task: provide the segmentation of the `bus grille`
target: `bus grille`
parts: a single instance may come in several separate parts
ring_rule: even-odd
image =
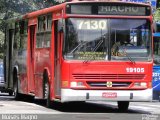
[[[94,82],[88,81],[87,84],[91,87],[106,87],[107,85],[107,83],[105,82]],[[128,86],[132,83],[130,82],[112,82],[112,87],[130,87]]]
[[[145,78],[145,74],[72,74],[73,78],[76,79],[92,80],[98,80],[96,79],[101,80],[133,80],[131,79],[139,80],[143,80]]]

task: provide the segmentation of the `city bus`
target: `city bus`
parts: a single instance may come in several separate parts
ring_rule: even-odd
[[[155,34],[154,32],[153,40],[153,44],[154,50],[153,48],[154,59],[153,74],[153,79],[152,83],[153,89],[153,100],[159,100],[160,102],[160,33],[156,32]]]
[[[140,101],[152,101],[152,69],[153,65],[152,42],[152,25],[153,21],[152,18],[151,7],[149,4],[124,2],[92,1],[69,1],[44,9],[29,13],[7,21],[5,44],[5,78],[7,82],[8,88],[14,91],[14,96],[17,100],[20,95],[30,95],[34,97],[47,100],[45,101],[48,108],[54,100],[62,103],[69,102],[94,101],[116,101],[119,110],[127,110],[129,106],[129,102]]]

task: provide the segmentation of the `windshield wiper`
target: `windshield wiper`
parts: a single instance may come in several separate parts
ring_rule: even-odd
[[[103,37],[98,43],[91,51],[92,52],[94,52],[100,47],[104,40],[103,41]],[[89,58],[89,59],[84,61],[83,63],[88,63],[86,62],[90,61],[92,56],[90,57]]]
[[[82,41],[70,52],[70,54],[73,53],[80,45],[81,47],[85,44],[87,43]]]
[[[122,47],[123,52],[132,63],[135,64],[135,61],[129,56],[124,47]]]
[[[135,61],[129,56],[124,47],[123,45],[122,50],[122,51],[130,61],[134,64],[135,64]],[[115,44],[118,49],[119,47],[117,43],[116,42]]]

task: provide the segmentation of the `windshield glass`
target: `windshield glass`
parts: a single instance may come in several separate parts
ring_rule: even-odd
[[[112,49],[111,47],[112,55],[112,60],[125,60],[129,57],[133,60],[149,60],[151,55],[151,33],[149,23],[147,20],[143,20],[119,19],[113,19],[115,20],[111,20],[110,24],[111,30],[111,43]]]
[[[151,57],[151,38],[150,23],[146,21],[148,20],[132,19],[105,19],[85,18],[69,18],[66,22],[66,38],[64,44],[63,55],[64,53],[64,59],[83,60],[130,60],[139,61],[144,60],[148,61]]]
[[[153,45],[154,51],[153,49],[154,57],[154,63],[155,65],[159,65],[160,63],[160,36],[158,37],[154,37],[153,41]]]
[[[4,76],[3,69],[3,63],[0,63],[0,77],[3,77]]]

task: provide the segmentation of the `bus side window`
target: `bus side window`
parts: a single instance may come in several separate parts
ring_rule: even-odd
[[[28,22],[26,21],[20,21],[19,25],[20,27],[20,49],[25,50],[23,49],[27,49],[27,45],[26,47],[27,42],[27,38],[28,26]]]
[[[51,35],[52,21],[52,16],[53,15],[49,14],[45,16],[40,16],[38,19],[38,28],[37,35],[36,44],[36,48],[43,48],[50,47]]]
[[[44,46],[45,47],[50,47],[51,36],[52,22],[52,14],[50,14],[46,16],[47,20],[47,31],[45,33]]]
[[[19,49],[20,47],[20,32],[19,23],[17,21],[15,24],[15,36],[14,47],[13,45],[14,49]]]
[[[51,31],[52,25],[52,15],[47,15],[47,31]]]
[[[44,16],[40,16],[38,19],[38,32],[42,32],[46,30],[46,17]]]
[[[36,48],[42,48],[43,46],[44,33],[40,32],[36,34]]]
[[[51,36],[51,32],[46,32],[45,35],[44,43],[44,47],[50,47]]]
[[[46,31],[48,32],[43,32],[37,33],[36,42],[36,48],[45,48],[50,47],[51,35],[51,31]]]

